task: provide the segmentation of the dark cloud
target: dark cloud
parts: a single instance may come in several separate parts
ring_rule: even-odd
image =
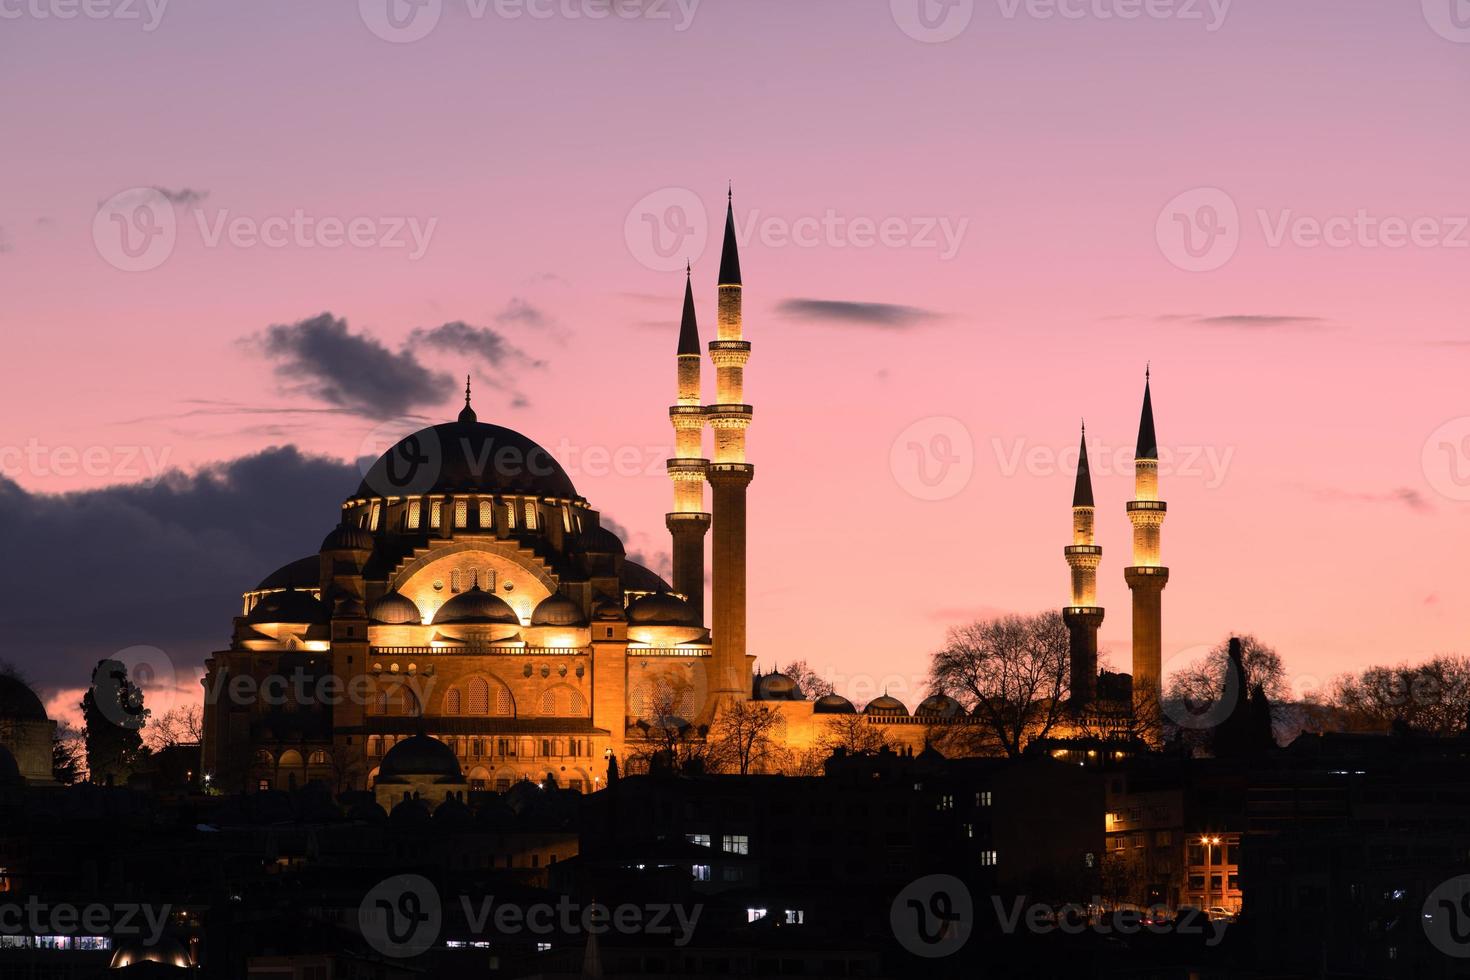
[[[185,681],[210,652],[228,645],[232,617],[239,613],[239,595],[275,569],[312,551],[334,523],[341,501],[358,485],[362,472],[352,464],[303,455],[293,448],[276,448],[186,474],[174,471],[154,482],[57,495],[34,494],[0,477],[0,538],[6,542],[7,561],[0,565],[0,657],[21,667],[45,693],[85,686],[96,661],[136,644],[163,649]]]
[[[793,298],[782,301],[777,308],[779,313],[796,318],[815,321],[840,322],[887,330],[902,330],[942,317],[937,312],[911,306],[881,303]]]
[[[495,315],[496,322],[503,324],[513,324],[534,327],[544,327],[550,324],[550,319],[544,311],[519,297],[513,297],[502,311]]]
[[[1384,492],[1349,491],[1336,488],[1316,489],[1311,492],[1321,500],[1374,504],[1388,504],[1402,506],[1417,513],[1432,513],[1435,509],[1433,505],[1420,491],[1407,487],[1400,487]]]
[[[657,549],[651,550],[645,547],[634,547],[634,538],[645,543],[647,535],[633,533],[618,522],[604,514],[600,516],[600,524],[619,538],[624,544],[627,560],[641,565],[668,581],[672,578],[672,557],[670,551]]]
[[[503,334],[489,327],[476,327],[461,321],[452,321],[433,328],[416,328],[411,335],[410,344],[421,344],[441,352],[471,356],[493,367],[504,367],[511,363],[539,367],[542,363],[531,358],[507,339]]]
[[[289,325],[271,325],[258,340],[265,355],[277,362],[276,369],[279,376],[299,383],[297,388],[326,402],[368,417],[387,417],[407,414],[419,407],[441,403],[456,386],[452,376],[427,368],[407,349],[394,353],[371,335],[350,333],[346,321],[327,313]]]
[[[1179,322],[1203,326],[1259,330],[1275,328],[1312,328],[1326,325],[1327,321],[1322,317],[1278,314],[1241,314],[1205,316],[1197,315],[1166,314],[1156,317],[1161,322]]]

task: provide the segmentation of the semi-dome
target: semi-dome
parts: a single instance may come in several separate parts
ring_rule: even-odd
[[[625,610],[621,604],[613,601],[604,599],[596,603],[594,610],[594,617],[599,620],[605,620],[610,621],[621,620],[625,619]]]
[[[885,694],[870,701],[863,710],[863,714],[871,715],[908,717],[909,713],[905,705],[897,699]]]
[[[327,606],[308,592],[288,588],[282,591],[267,593],[261,597],[245,619],[252,624],[324,624],[329,622],[330,616]]]
[[[524,494],[542,497],[573,498],[579,496],[569,476],[547,450],[522,434],[500,426],[476,421],[473,411],[467,408],[457,421],[434,426],[409,434],[393,446],[369,467],[356,495],[365,498],[460,492]]]
[[[840,695],[833,693],[818,698],[814,704],[813,712],[825,714],[855,714],[855,708],[850,700]]]
[[[778,671],[758,676],[755,682],[755,699],[763,701],[803,701],[805,697],[797,682],[789,676]]]
[[[915,715],[934,717],[945,719],[959,717],[964,714],[964,710],[960,703],[953,698],[942,694],[935,694],[924,699],[916,709]]]
[[[321,544],[321,551],[351,550],[370,551],[374,548],[374,540],[372,535],[364,529],[350,525],[339,525],[328,534]]]
[[[433,625],[460,624],[499,624],[520,625],[520,618],[512,607],[493,593],[480,589],[477,585],[455,596],[441,606],[433,618]]]
[[[430,736],[421,734],[412,736],[397,743],[384,755],[379,767],[379,779],[419,776],[447,777],[452,781],[462,779],[461,768],[454,752],[448,745]]]
[[[625,546],[619,537],[605,526],[599,526],[586,532],[581,539],[581,544],[584,551],[591,553],[621,555],[625,554]]]
[[[642,596],[630,603],[626,614],[630,624],[638,626],[669,626],[698,627],[700,617],[690,604],[669,592],[659,592]]]
[[[32,689],[17,677],[9,674],[0,674],[0,720],[11,721],[47,721],[48,717],[40,699]]]
[[[319,585],[321,560],[318,553],[300,558],[277,569],[259,583],[253,591],[260,591],[293,588],[310,588]]]
[[[579,627],[586,625],[587,620],[580,606],[570,598],[560,593],[556,593],[546,598],[536,606],[531,617],[531,626]]]
[[[654,572],[638,562],[625,560],[619,571],[619,583],[624,592],[645,592],[649,593],[666,592],[670,590],[669,584]]]
[[[388,625],[417,625],[422,623],[422,613],[413,601],[397,591],[386,594],[370,603],[367,608],[367,615],[373,622]]]

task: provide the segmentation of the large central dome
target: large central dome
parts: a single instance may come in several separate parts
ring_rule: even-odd
[[[500,426],[476,421],[473,412],[466,409],[459,420],[422,429],[403,438],[372,464],[359,488],[358,497],[366,498],[461,492],[496,494],[524,494],[542,497],[573,498],[579,496],[570,478],[548,451],[524,435]]]

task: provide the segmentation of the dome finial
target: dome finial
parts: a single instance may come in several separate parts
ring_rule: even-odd
[[[466,377],[465,394],[465,404],[457,419],[461,423],[473,423],[477,422],[477,416],[471,406],[471,377],[468,373]]]

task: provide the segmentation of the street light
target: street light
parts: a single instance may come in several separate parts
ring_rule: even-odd
[[[1212,873],[1212,864],[1213,846],[1220,844],[1221,840],[1220,836],[1203,836],[1200,843],[1206,847],[1206,867],[1204,883],[1204,899],[1203,903],[1205,912],[1208,917],[1210,888]]]

